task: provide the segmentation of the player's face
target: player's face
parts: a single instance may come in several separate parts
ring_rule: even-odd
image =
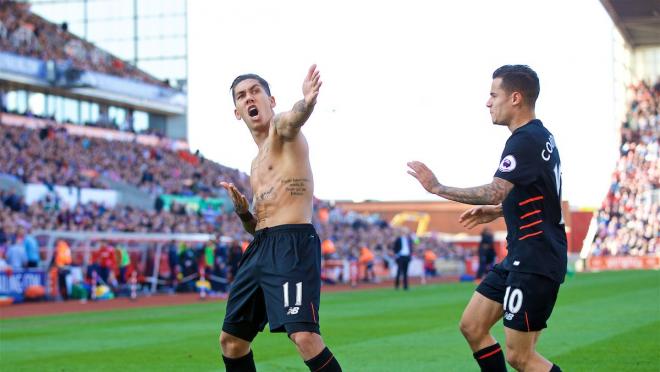
[[[486,104],[490,111],[491,117],[493,124],[507,126],[511,120],[512,112],[512,108],[511,95],[501,88],[502,78],[497,78],[493,80],[490,92],[490,97]]]
[[[258,81],[254,79],[247,79],[242,81],[234,87],[235,107],[235,115],[237,120],[243,120],[251,128],[264,124],[268,125],[273,115],[273,109],[275,106],[275,101],[274,97],[268,95],[264,88],[260,85]]]

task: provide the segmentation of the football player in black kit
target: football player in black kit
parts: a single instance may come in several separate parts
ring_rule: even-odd
[[[488,104],[493,124],[507,126],[512,133],[507,141],[497,170],[490,184],[469,188],[453,188],[439,183],[432,171],[423,163],[415,161],[408,163],[409,173],[416,178],[427,191],[447,199],[477,206],[463,213],[459,219],[464,226],[471,228],[503,216],[506,224],[508,253],[505,259],[491,270],[477,288],[463,314],[460,327],[482,371],[506,371],[505,356],[500,346],[490,333],[492,326],[503,317],[506,342],[506,361],[515,369],[521,371],[562,371],[559,367],[536,352],[536,343],[554,307],[559,287],[565,277],[567,258],[567,243],[561,208],[561,173],[560,158],[554,137],[535,116],[535,102],[539,93],[539,81],[536,73],[526,65],[505,65],[494,71]]]

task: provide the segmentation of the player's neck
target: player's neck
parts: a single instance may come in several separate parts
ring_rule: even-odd
[[[258,129],[251,129],[250,131],[253,138],[253,139],[259,148],[261,148],[268,138],[269,132],[268,130],[264,130],[260,128]]]
[[[533,110],[531,111],[527,111],[521,112],[513,118],[508,126],[509,129],[512,133],[519,128],[525,125],[536,118]]]

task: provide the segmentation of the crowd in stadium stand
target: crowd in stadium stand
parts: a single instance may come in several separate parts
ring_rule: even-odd
[[[40,129],[30,129],[0,125],[0,134],[0,173],[13,175],[24,183],[39,183],[77,187],[106,188],[100,176],[132,185],[152,194],[167,194],[213,196],[221,192],[220,180],[236,183],[242,190],[247,190],[249,183],[246,175],[234,169],[228,168],[186,151],[174,151],[166,147],[149,146],[134,142],[113,141],[99,138],[84,137],[68,134],[63,126],[53,126]]]
[[[13,192],[0,190],[0,246],[10,243],[20,229],[27,229],[102,232],[183,233],[202,233],[223,235],[237,241],[250,241],[250,237],[244,230],[238,218],[231,213],[206,214],[201,212],[192,212],[174,202],[170,210],[154,211],[143,210],[126,206],[111,208],[92,202],[71,207],[60,204],[56,197],[48,195],[40,201],[27,205],[21,196]],[[364,216],[337,208],[317,207],[313,223],[315,224],[321,238],[332,240],[337,249],[338,257],[346,257],[359,254],[360,247],[368,247],[378,252],[386,252],[399,230],[393,228],[375,216]],[[460,257],[463,253],[446,244],[429,238],[422,240],[422,247],[436,250],[440,257],[451,259]],[[318,217],[327,214],[319,211],[329,209],[330,218]]]
[[[88,70],[133,79],[152,84],[163,86],[168,85],[130,64],[98,48],[92,44],[68,32],[66,24],[56,25],[31,12],[29,3],[2,0],[0,4],[0,50],[9,51],[21,55],[36,58],[47,61],[53,61],[70,63],[72,67],[85,71]]]
[[[41,230],[85,231],[98,232],[187,233],[220,233],[239,239],[245,239],[242,227],[233,215],[225,213],[208,214],[200,212],[195,214],[189,211],[182,205],[173,203],[169,211],[142,210],[128,206],[119,206],[110,208],[98,203],[92,202],[70,206],[64,204],[51,194],[47,194],[45,198],[30,205],[26,204],[22,197],[10,191],[0,191],[2,202],[0,206],[0,220],[3,224],[0,228],[0,244],[5,240],[2,236],[12,235],[21,227],[29,227]]]
[[[612,176],[612,182],[608,193],[598,214],[598,230],[593,243],[593,255],[644,255],[660,253],[660,81],[653,86],[642,82],[630,87],[631,101],[627,117],[621,128],[621,138],[620,157]]]
[[[189,211],[175,204],[167,211],[147,211],[126,207],[107,208],[95,203],[81,204],[70,209],[49,197],[28,206],[19,195],[10,191],[0,191],[0,269],[20,270],[29,267],[47,267],[68,274],[71,267],[87,266],[83,284],[89,289],[93,282],[106,284],[112,293],[124,292],[131,273],[135,271],[143,284],[146,276],[153,272],[153,259],[139,260],[121,259],[127,255],[124,244],[104,242],[92,252],[91,258],[83,266],[83,256],[67,254],[68,260],[64,265],[57,255],[61,245],[68,245],[61,240],[49,263],[31,232],[35,230],[61,230],[65,231],[207,233],[219,237],[204,244],[189,244],[173,241],[165,247],[169,265],[163,265],[159,271],[168,286],[177,291],[192,291],[203,266],[210,281],[211,290],[223,293],[236,272],[241,255],[252,237],[244,231],[238,218],[232,213],[217,214],[211,217]],[[391,244],[402,231],[373,215],[366,216],[332,207],[328,203],[316,200],[313,220],[324,246],[324,263],[336,260],[354,262],[361,274],[360,281],[376,281],[373,266],[392,268],[394,260]],[[418,238],[414,254],[421,258],[432,255],[433,261],[438,258],[463,260],[467,252],[432,236]],[[108,259],[109,253],[101,251],[108,245],[118,258]],[[325,250],[328,241],[335,247],[330,253]],[[349,278],[325,278],[328,283]],[[68,298],[67,289],[61,284],[64,299]]]

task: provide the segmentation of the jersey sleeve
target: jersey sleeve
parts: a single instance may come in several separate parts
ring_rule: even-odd
[[[540,171],[540,166],[539,162],[541,149],[537,149],[536,141],[530,136],[521,133],[512,135],[507,142],[501,157],[498,169],[493,176],[504,179],[512,183],[525,186],[537,179]]]

